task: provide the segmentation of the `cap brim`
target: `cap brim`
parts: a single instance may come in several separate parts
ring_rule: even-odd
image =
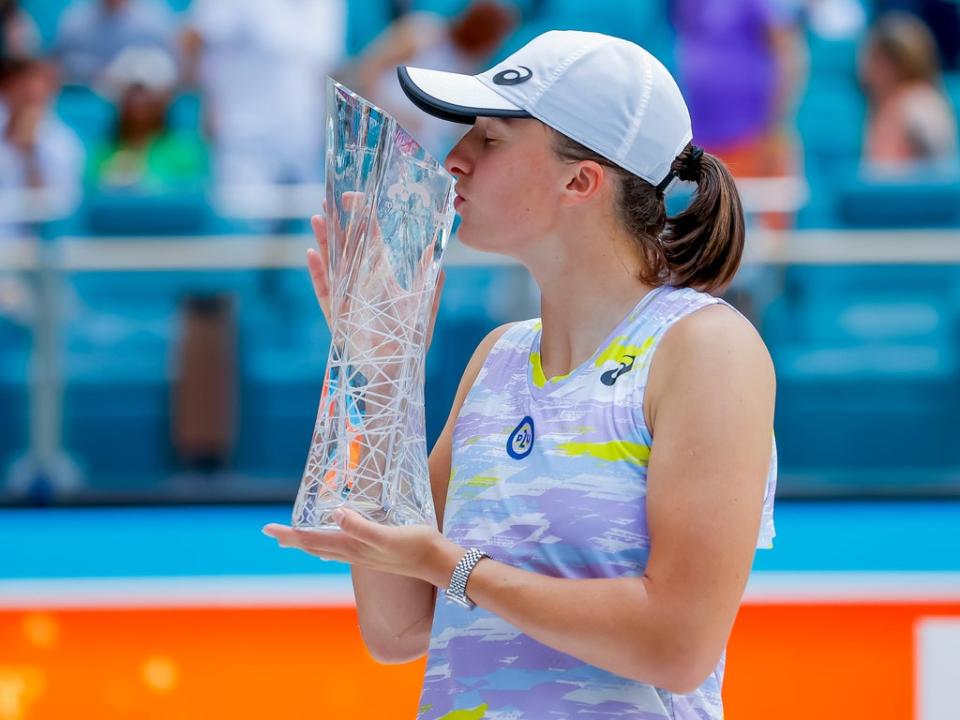
[[[471,124],[479,117],[495,117],[528,118],[532,116],[521,108],[490,89],[474,76],[398,65],[397,71],[400,84],[404,92],[415,105],[426,113],[448,121]]]

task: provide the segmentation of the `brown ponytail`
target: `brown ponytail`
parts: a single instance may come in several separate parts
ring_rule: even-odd
[[[722,291],[731,281],[739,266],[744,247],[745,225],[739,195],[732,177],[721,160],[689,144],[673,162],[670,175],[696,183],[698,187],[691,204],[686,210],[672,218],[667,217],[664,197],[660,189],[614,164],[609,160],[555,130],[554,150],[560,158],[572,162],[590,160],[611,168],[619,177],[617,201],[618,214],[624,226],[636,240],[641,257],[640,280],[651,285],[669,284],[678,287],[689,287],[712,293]]]
[[[745,241],[745,223],[739,194],[733,179],[723,162],[714,156],[695,149],[689,144],[673,163],[672,171],[679,178],[697,183],[697,190],[688,208],[667,221],[660,240],[670,272],[671,284],[711,292],[723,290],[733,278],[740,264]]]

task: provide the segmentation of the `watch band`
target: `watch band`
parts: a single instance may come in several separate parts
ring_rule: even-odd
[[[450,582],[445,592],[448,599],[468,609],[473,609],[476,605],[466,596],[466,588],[469,577],[477,563],[484,558],[490,558],[490,555],[476,548],[470,548],[458,562],[453,571]]]

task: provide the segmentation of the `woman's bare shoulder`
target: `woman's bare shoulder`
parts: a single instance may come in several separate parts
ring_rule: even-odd
[[[766,347],[759,333],[752,323],[730,306],[719,302],[704,307],[687,315],[676,322],[667,332],[662,343],[669,353],[672,350],[691,350],[698,349],[705,352],[739,352],[748,356],[754,353],[767,354]]]
[[[776,380],[772,359],[758,331],[746,318],[728,306],[719,303],[707,306],[688,315],[676,322],[666,333],[653,359],[648,384],[648,397],[651,423],[655,421],[656,406],[668,393],[694,383],[699,384],[706,379],[719,386],[736,386],[749,391],[774,394]]]

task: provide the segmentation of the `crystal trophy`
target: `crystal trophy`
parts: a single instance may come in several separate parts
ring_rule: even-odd
[[[335,81],[327,79],[326,150],[327,263],[330,292],[331,345],[313,439],[293,512],[293,526],[304,529],[330,530],[338,528],[330,516],[334,510],[345,505],[377,523],[391,525],[430,524],[436,523],[428,471],[424,411],[424,368],[428,327],[442,259],[453,225],[454,178],[413,139],[390,115]]]

